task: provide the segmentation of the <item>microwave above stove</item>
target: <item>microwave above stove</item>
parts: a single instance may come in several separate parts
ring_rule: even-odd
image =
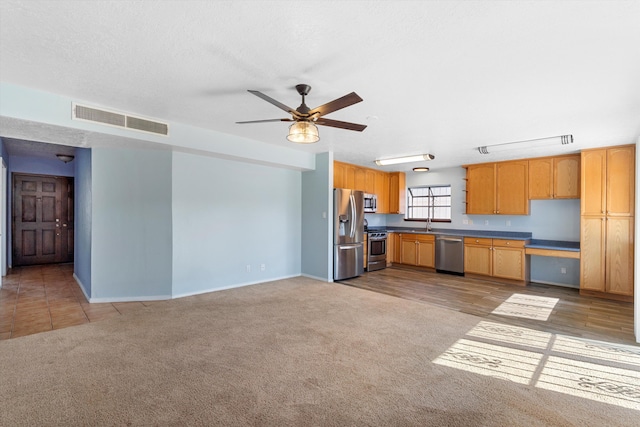
[[[364,212],[367,213],[375,213],[377,210],[377,196],[374,194],[369,194],[365,193],[364,196]]]

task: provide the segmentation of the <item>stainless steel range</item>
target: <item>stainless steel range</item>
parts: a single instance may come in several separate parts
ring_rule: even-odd
[[[386,268],[387,244],[387,232],[368,232],[368,250],[367,271],[373,271]]]

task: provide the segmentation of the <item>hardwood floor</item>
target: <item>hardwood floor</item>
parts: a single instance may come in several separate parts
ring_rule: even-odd
[[[525,287],[414,269],[410,267],[397,266],[361,275],[356,278],[338,282],[346,285],[446,308],[500,322],[555,333],[620,343],[637,345],[633,332],[633,304],[582,296],[574,289],[548,285],[534,284]],[[120,315],[128,311],[143,309],[154,302],[104,303],[88,303],[73,276],[73,264],[52,265],[15,268],[3,279],[3,286],[0,290],[0,340],[6,339],[78,325]],[[521,294],[555,298],[559,299],[546,321],[527,319],[495,314],[491,312],[514,294]]]
[[[554,333],[619,343],[638,345],[635,340],[633,329],[633,303],[620,302],[584,296],[580,296],[577,289],[541,284],[531,284],[526,287],[422,270],[403,266],[394,266],[389,268],[364,274],[360,277],[338,282],[342,284],[411,300],[418,301],[509,324]],[[546,321],[501,315],[491,312],[514,294],[522,294],[559,299]]]

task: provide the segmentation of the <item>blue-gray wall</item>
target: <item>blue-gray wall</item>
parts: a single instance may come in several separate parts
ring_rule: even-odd
[[[172,292],[174,297],[200,293],[299,275],[301,258],[301,172],[292,170],[226,160],[211,157],[175,152],[173,156],[173,287]]]
[[[74,249],[74,275],[82,288],[87,298],[91,298],[91,226],[92,204],[91,157],[91,149],[77,148],[74,162],[75,172],[74,195],[74,234],[75,238]]]
[[[170,151],[95,148],[91,149],[91,205],[91,295],[92,301],[135,300],[171,298],[172,241],[172,201],[171,165],[172,156]]]
[[[333,227],[333,153],[316,154],[316,169],[312,171],[306,171],[302,173],[302,275],[328,281],[333,281],[333,235],[331,231]]]

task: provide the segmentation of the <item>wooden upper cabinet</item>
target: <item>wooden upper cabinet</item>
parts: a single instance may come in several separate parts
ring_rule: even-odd
[[[607,149],[606,180],[606,215],[615,216],[633,216],[635,199],[634,195],[635,191],[635,146],[623,146]]]
[[[517,215],[529,215],[528,182],[528,161],[511,161],[509,162],[501,162],[496,164],[496,214]]]
[[[553,158],[548,157],[546,158],[533,159],[529,160],[529,199],[552,199],[554,194],[554,184],[553,180],[554,172],[554,165]]]
[[[366,191],[366,170],[363,168],[358,167],[354,167],[355,171],[354,172],[355,179],[354,181],[354,185],[353,189],[361,191]]]
[[[389,213],[396,214],[401,214],[405,213],[406,201],[406,176],[404,172],[391,172],[389,175]]]
[[[582,192],[581,215],[634,216],[635,192],[635,146],[622,146],[605,149],[587,150],[582,152],[582,168],[586,173],[582,173]]]
[[[538,158],[529,160],[528,170],[529,178],[528,191],[529,189],[529,199],[557,199],[580,198],[580,154],[566,156]]]
[[[583,171],[581,183],[581,215],[604,215],[606,208],[606,187],[607,153],[606,149],[582,151],[581,155],[581,167]]]
[[[374,194],[376,194],[376,177],[377,173],[375,170],[371,169],[365,169],[365,184],[364,189],[365,193]]]
[[[553,158],[553,194],[554,198],[559,199],[580,198],[580,172],[581,158],[579,154],[567,156],[557,157]]]
[[[471,165],[467,166],[467,214],[495,214],[495,163],[487,164]]]
[[[375,190],[374,192],[377,196],[377,213],[389,213],[389,175],[385,172],[377,171],[375,175]]]
[[[333,188],[345,188],[345,172],[346,168],[344,164],[336,161],[334,161],[334,175]]]

